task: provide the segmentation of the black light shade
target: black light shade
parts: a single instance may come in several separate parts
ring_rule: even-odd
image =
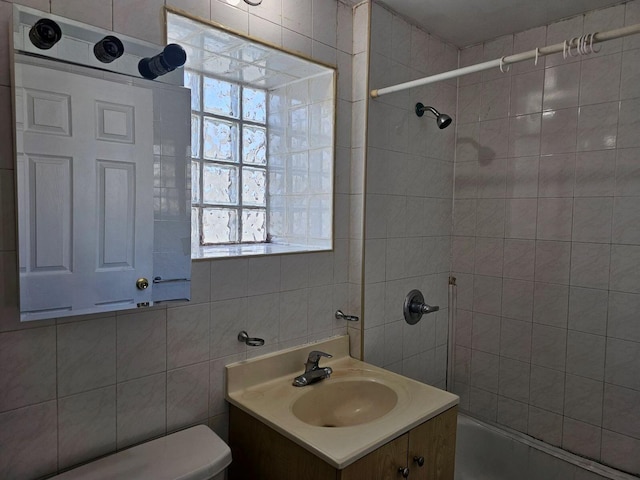
[[[162,52],[150,58],[144,58],[138,62],[138,69],[141,75],[145,78],[153,80],[159,76],[166,74],[185,64],[187,57],[185,50],[179,44],[169,44],[164,48]]]
[[[101,63],[110,63],[124,54],[124,45],[116,36],[106,36],[94,45],[94,55]]]
[[[62,33],[61,29],[55,21],[45,18],[37,21],[29,31],[29,37],[31,41],[37,48],[45,50],[50,48],[61,39]]]

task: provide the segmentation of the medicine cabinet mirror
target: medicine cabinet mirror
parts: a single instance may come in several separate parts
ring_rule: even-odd
[[[152,81],[143,78],[137,69],[140,61],[162,52],[164,48],[26,7],[14,6],[12,56],[19,256],[20,315],[23,321],[144,307],[165,301],[189,299],[191,262],[190,247],[190,91],[183,86],[183,74],[180,68]]]

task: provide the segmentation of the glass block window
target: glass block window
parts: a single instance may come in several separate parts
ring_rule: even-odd
[[[200,246],[242,243],[262,243],[267,241],[268,216],[267,211],[268,189],[267,156],[267,91],[213,78],[195,71],[185,70],[185,84],[192,89],[192,242]]]

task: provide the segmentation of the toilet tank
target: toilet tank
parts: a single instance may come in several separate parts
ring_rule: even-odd
[[[228,445],[206,426],[198,425],[136,446],[79,467],[54,477],[57,480],[106,480],[116,479],[139,480],[207,480],[222,472],[231,462],[231,451]]]

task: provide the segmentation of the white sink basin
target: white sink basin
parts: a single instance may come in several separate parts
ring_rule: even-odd
[[[342,336],[269,354],[227,366],[227,401],[268,425],[284,436],[325,461],[338,470],[342,469],[405,432],[452,407],[458,403],[458,397],[449,393],[350,357],[348,337]],[[331,377],[307,386],[297,387],[292,385],[293,379],[302,373],[309,353],[314,350],[326,352],[334,356],[321,361],[321,367],[332,367]]]
[[[292,412],[298,419],[310,425],[322,427],[345,427],[365,424],[384,416],[396,406],[398,399],[396,392],[383,384],[367,378],[363,379],[332,382],[328,380],[318,386],[313,390],[305,393],[293,403]]]

